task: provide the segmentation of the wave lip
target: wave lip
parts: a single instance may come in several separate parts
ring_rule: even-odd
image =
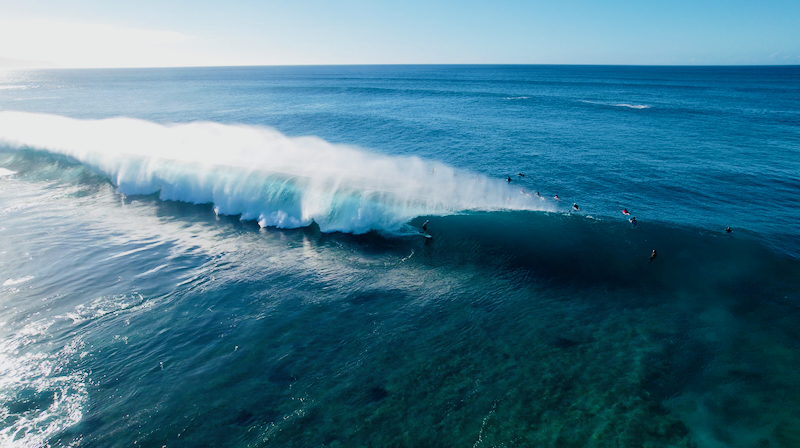
[[[197,203],[213,203],[217,214],[241,215],[242,219],[257,220],[262,227],[297,228],[316,223],[323,232],[337,231],[363,233],[372,230],[397,231],[412,218],[423,215],[446,215],[471,210],[551,210],[554,206],[520,194],[504,182],[474,175],[437,162],[426,161],[419,158],[381,155],[350,146],[332,144],[316,137],[288,137],[271,128],[203,122],[164,125],[130,118],[115,118],[99,120],[78,120],[60,116],[17,112],[0,112],[0,141],[13,149],[32,149],[76,161],[105,176],[115,184],[120,193],[130,195],[159,193],[161,199]]]

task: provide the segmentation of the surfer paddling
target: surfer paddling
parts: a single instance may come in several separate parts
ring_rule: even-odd
[[[526,177],[526,175],[522,173],[518,173],[518,176],[521,177]]]
[[[630,214],[626,208],[625,207],[622,211],[623,214],[627,216],[631,215]]]
[[[554,198],[556,201],[561,201],[561,200],[558,195],[555,195]]]

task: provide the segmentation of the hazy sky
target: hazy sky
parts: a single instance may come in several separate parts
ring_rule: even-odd
[[[272,1],[140,0],[125,2],[102,0],[0,0],[0,58],[47,61],[62,67],[119,67],[207,65],[476,63],[521,64],[800,64],[800,0],[728,1],[649,1],[645,0],[569,1],[424,1],[300,0]]]

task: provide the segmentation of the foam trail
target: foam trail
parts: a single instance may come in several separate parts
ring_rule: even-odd
[[[412,157],[395,157],[371,153],[354,147],[332,144],[315,137],[288,137],[271,128],[203,122],[164,125],[128,118],[81,120],[52,115],[0,111],[0,142],[13,149],[29,148],[67,156],[108,177],[122,194],[149,194],[160,192],[161,199],[198,203],[214,203],[217,213],[258,220],[260,225],[287,228],[301,227],[316,222],[324,232],[337,231],[361,233],[371,230],[397,231],[412,218],[423,215],[446,215],[468,210],[554,210],[554,205],[534,200],[502,182],[458,171],[449,166]]]
[[[604,106],[623,107],[634,109],[647,109],[651,107],[650,105],[642,105],[623,103],[609,103],[583,100],[580,101],[584,103],[600,105]]]
[[[614,106],[619,107],[626,107],[636,109],[643,109],[650,108],[650,106],[646,105],[636,105],[624,103],[620,103],[622,104],[614,104]]]

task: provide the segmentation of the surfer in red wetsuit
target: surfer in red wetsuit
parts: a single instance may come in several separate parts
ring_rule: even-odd
[[[625,215],[630,215],[630,214],[627,210],[626,208],[622,210],[622,213]]]

